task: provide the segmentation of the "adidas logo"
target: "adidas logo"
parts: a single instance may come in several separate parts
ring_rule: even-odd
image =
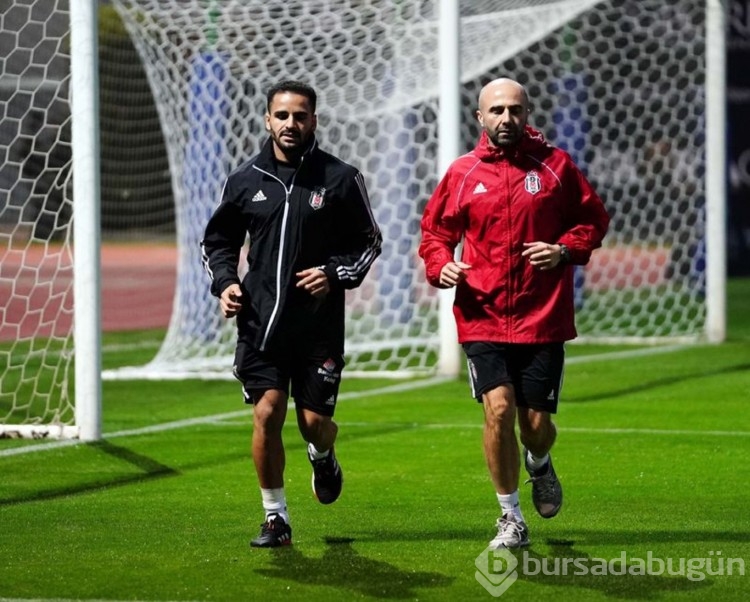
[[[476,186],[473,191],[473,194],[478,194],[485,193],[488,191],[487,190],[483,183],[479,182]]]
[[[260,190],[252,197],[251,201],[254,202],[258,202],[262,201],[267,200],[267,198],[264,194],[262,190]]]
[[[325,402],[326,405],[335,405],[336,399],[335,401],[335,396],[330,396]]]

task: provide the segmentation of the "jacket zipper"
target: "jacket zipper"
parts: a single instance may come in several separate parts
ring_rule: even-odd
[[[515,274],[513,256],[514,251],[513,244],[514,235],[513,228],[512,205],[513,191],[510,184],[510,165],[507,159],[505,163],[501,162],[501,166],[504,171],[505,181],[505,186],[507,193],[505,201],[505,207],[508,227],[506,229],[508,236],[507,244],[508,248],[508,263],[509,267],[508,274],[508,293],[506,296],[506,314],[507,318],[505,339],[514,342],[512,324],[514,321],[513,309],[511,300],[515,293]]]
[[[284,243],[286,234],[290,204],[290,198],[294,185],[294,181],[304,158],[303,156],[291,179],[289,189],[276,175],[261,169],[256,166],[253,167],[279,182],[282,186],[285,192],[285,204],[279,240],[278,258],[276,268],[276,295],[274,305],[259,348],[260,351],[264,351],[279,309],[281,294],[281,277],[284,255]]]

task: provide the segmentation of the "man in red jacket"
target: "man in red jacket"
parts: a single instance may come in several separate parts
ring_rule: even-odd
[[[531,478],[533,503],[541,516],[548,519],[558,514],[564,497],[549,454],[557,433],[550,416],[556,412],[563,374],[564,342],[575,338],[573,266],[586,264],[593,250],[600,246],[610,220],[601,200],[567,153],[548,144],[541,134],[527,125],[530,106],[527,91],[517,82],[504,78],[490,82],[480,91],[477,118],[484,132],[475,149],[454,161],[428,201],[421,223],[422,239],[418,253],[424,260],[428,282],[439,288],[456,287],[454,310],[459,340],[468,359],[472,395],[483,404],[485,418],[483,439],[486,460],[501,509],[497,536],[489,543],[493,548],[516,548],[529,544],[528,529],[519,505],[520,451],[515,429],[517,418],[526,468]],[[460,261],[454,260],[454,250],[463,241]]]

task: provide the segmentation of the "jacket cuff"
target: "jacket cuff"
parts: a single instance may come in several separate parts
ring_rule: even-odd
[[[340,283],[336,269],[334,265],[328,264],[330,265],[319,266],[318,269],[322,270],[326,275],[328,279],[329,285],[332,288],[339,285]]]
[[[233,284],[240,284],[239,279],[233,278],[221,278],[223,279],[214,280],[212,284],[211,291],[215,297],[220,298],[222,293],[228,287]]]

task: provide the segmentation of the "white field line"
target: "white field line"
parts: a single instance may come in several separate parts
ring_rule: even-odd
[[[565,359],[566,365],[582,364],[606,361],[611,361],[629,358],[643,357],[681,351],[687,349],[694,349],[698,345],[671,345],[667,346],[659,346],[620,351],[614,352],[573,357]]]
[[[217,423],[251,415],[251,407],[242,410],[158,424],[140,428],[117,431],[103,434],[103,439],[110,439],[128,436],[135,436],[185,428],[197,425]],[[429,387],[447,382],[452,379],[444,377],[437,377],[428,379],[406,382],[370,390],[345,393],[340,394],[338,399],[343,400],[382,395]],[[47,442],[30,446],[0,450],[0,457],[11,456],[40,451],[63,448],[83,444],[78,439]]]
[[[600,428],[578,427],[563,427],[557,426],[557,432],[592,434],[624,434],[647,435],[676,435],[683,436],[687,435],[729,437],[750,437],[750,431],[691,430],[687,429],[659,429],[637,428]],[[439,430],[444,429],[483,429],[483,423],[479,421],[475,423],[444,423],[388,422],[336,422],[341,427],[382,427],[420,429],[428,430],[433,429]]]
[[[128,436],[136,436],[186,428],[203,424],[216,424],[221,422],[251,416],[251,407],[242,410],[158,424],[140,428],[117,431],[103,434],[103,439],[111,439]],[[750,431],[716,431],[653,429],[566,428],[562,427],[559,431],[598,434],[691,435],[742,437],[750,436]],[[377,396],[431,387],[451,381],[446,377],[433,377],[362,391],[343,393],[338,397],[340,401]],[[690,346],[680,345],[621,351],[611,353],[574,357],[566,359],[566,364],[579,364],[653,355],[683,350]],[[78,440],[60,440],[22,447],[0,450],[0,457],[5,457],[74,446],[83,444]],[[338,422],[342,426],[408,426],[416,429],[455,428],[479,428],[482,424],[370,423]]]

